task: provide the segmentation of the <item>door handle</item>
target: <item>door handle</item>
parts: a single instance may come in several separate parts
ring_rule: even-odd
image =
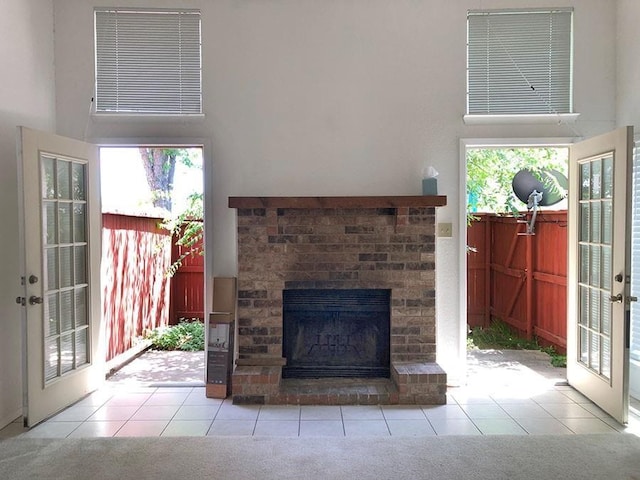
[[[42,304],[43,300],[42,301],[42,297],[40,297],[32,295],[31,297],[30,295],[29,301],[28,299],[30,305]]]
[[[609,298],[610,302],[613,303],[622,303],[623,299],[623,297],[621,293],[618,294],[614,296],[612,294]]]
[[[622,303],[623,299],[623,297],[621,293],[618,294],[614,296],[612,294],[609,298],[610,302],[615,303]],[[632,302],[637,302],[638,298],[635,296],[627,296],[626,299],[626,304],[630,304]]]

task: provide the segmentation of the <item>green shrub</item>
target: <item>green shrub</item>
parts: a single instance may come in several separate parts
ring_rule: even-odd
[[[549,346],[541,349],[543,352],[547,353],[550,357],[550,361],[553,366],[556,367],[566,368],[566,355],[560,354],[556,352],[553,346]]]
[[[165,350],[199,351],[204,350],[204,325],[199,319],[195,319],[188,321],[182,318],[178,325],[157,328],[147,333],[145,338],[152,341],[152,349]]]

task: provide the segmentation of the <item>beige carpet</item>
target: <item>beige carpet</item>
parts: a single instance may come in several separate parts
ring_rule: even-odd
[[[280,438],[239,437],[155,438],[116,438],[51,440],[14,438],[0,442],[0,480],[38,479],[55,480],[69,479],[113,480],[211,479],[447,479],[499,480],[504,479],[543,479],[566,480],[577,479],[640,480],[640,438],[627,434],[596,435],[474,437],[470,436],[413,438]]]

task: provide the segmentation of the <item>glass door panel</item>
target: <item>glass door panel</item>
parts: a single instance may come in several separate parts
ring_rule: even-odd
[[[583,161],[580,168],[580,179],[581,185],[579,201],[580,214],[578,218],[578,234],[580,270],[579,285],[581,300],[578,305],[579,330],[578,341],[579,362],[595,373],[605,378],[609,378],[611,361],[610,336],[611,302],[609,301],[612,271],[611,266],[612,199],[614,189],[613,180],[614,176],[612,155]]]
[[[87,231],[85,185],[86,163],[44,155],[41,158],[43,238],[43,255],[45,259],[44,292],[44,367],[45,381],[50,382],[89,363],[87,293],[88,286]]]

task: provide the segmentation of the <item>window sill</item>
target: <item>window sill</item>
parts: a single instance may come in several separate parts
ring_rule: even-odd
[[[578,113],[573,113],[569,114],[542,114],[528,115],[530,114],[518,115],[511,114],[505,115],[464,115],[463,120],[466,125],[493,125],[516,124],[572,124],[576,122],[580,114]]]
[[[114,113],[92,113],[91,118],[97,122],[138,122],[142,121],[155,122],[179,122],[183,123],[188,122],[199,122],[205,120],[205,114],[136,114]]]

